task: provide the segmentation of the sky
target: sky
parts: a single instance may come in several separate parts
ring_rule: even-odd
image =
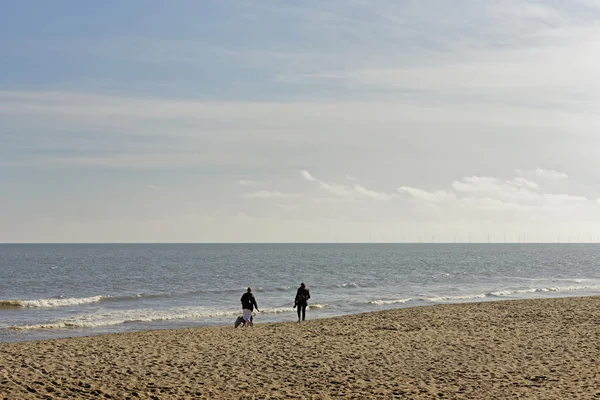
[[[379,0],[309,0],[296,2],[231,0],[21,1],[4,2],[0,20],[0,242],[564,242],[600,242],[600,0],[455,0]]]

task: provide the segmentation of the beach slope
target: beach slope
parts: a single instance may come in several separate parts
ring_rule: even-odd
[[[402,398],[501,399],[528,398],[553,399],[600,398],[600,297],[587,297],[440,305],[393,310],[297,323],[259,324],[252,328],[215,327],[141,332],[22,343],[0,343],[0,399],[78,398],[85,399],[192,399],[200,398],[233,399],[338,399]]]

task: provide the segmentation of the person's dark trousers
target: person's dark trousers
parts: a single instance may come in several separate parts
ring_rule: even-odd
[[[305,315],[306,311],[307,303],[298,303],[297,306],[298,319],[300,320],[301,318],[304,322],[305,318]]]

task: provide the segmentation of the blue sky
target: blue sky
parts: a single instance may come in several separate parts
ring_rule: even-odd
[[[251,2],[243,1],[67,1],[6,3],[0,16],[0,218],[0,242],[59,242],[370,241],[413,241],[434,236],[442,242],[467,238],[517,241],[520,237],[587,241],[600,236],[600,165],[597,161],[600,91],[600,1],[379,1],[356,1]]]

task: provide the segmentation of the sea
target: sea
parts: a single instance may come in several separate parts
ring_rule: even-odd
[[[600,244],[399,244],[367,244],[0,244],[0,342],[26,341],[147,330],[208,326],[233,326],[235,318],[241,314],[240,298],[249,286],[253,289],[260,311],[254,317],[256,323],[296,321],[296,313],[292,307],[297,287],[304,281],[312,293],[306,319],[346,316],[386,309],[449,303],[596,295],[600,294]]]

